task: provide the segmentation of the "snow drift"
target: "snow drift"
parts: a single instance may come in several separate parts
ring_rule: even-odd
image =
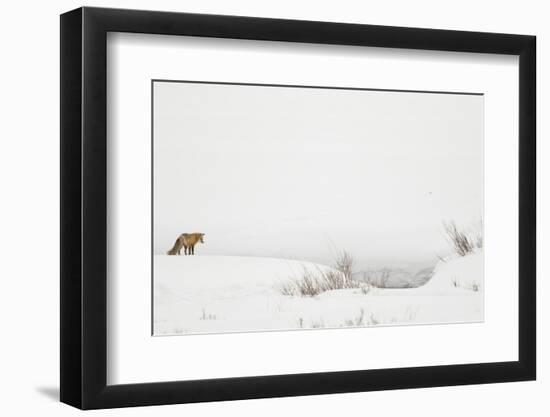
[[[441,290],[462,289],[466,290],[479,291],[482,289],[483,281],[483,251],[477,251],[463,257],[457,255],[443,260],[438,263],[430,280],[423,286],[428,289]]]
[[[154,260],[154,287],[153,326],[155,335],[257,331],[390,325],[478,322],[483,320],[482,270],[482,252],[465,257],[449,259],[437,265],[431,278],[425,285],[417,288],[384,289],[378,288],[354,288],[326,291],[314,297],[282,295],[281,287],[289,282],[300,278],[305,268],[330,270],[330,267],[306,262],[269,258],[217,256],[175,256],[155,255]],[[474,291],[471,285],[474,281],[478,285]]]

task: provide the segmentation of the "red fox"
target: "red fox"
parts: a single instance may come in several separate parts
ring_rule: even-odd
[[[167,253],[169,255],[180,255],[182,246],[184,249],[184,255],[194,255],[194,248],[197,243],[204,243],[204,233],[182,233],[176,240],[173,246]]]

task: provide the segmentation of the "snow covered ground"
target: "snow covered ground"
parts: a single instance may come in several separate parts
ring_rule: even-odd
[[[330,271],[330,267],[317,265],[311,263],[269,258],[220,256],[176,256],[154,255],[154,335],[162,335],[301,329],[361,326],[478,322],[483,320],[483,253],[480,251],[463,257],[452,257],[441,262],[435,267],[433,275],[426,284],[417,288],[382,289],[378,288],[355,288],[326,291],[314,297],[282,295],[281,287],[295,279],[299,279],[305,269]]]

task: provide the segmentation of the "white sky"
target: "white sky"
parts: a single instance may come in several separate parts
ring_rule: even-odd
[[[345,249],[353,255],[359,268],[428,263],[449,250],[442,231],[442,221],[451,219],[468,225],[482,217],[483,207],[483,96],[464,95],[341,90],[164,82],[154,82],[154,253],[166,253],[181,232],[204,232],[206,244],[196,248],[196,254],[263,256],[310,260],[330,265],[335,249]]]

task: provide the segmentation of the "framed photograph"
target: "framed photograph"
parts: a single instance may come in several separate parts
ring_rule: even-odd
[[[94,8],[85,7],[61,15],[61,401],[85,409],[533,380],[536,374],[536,243],[535,36],[227,16]]]

